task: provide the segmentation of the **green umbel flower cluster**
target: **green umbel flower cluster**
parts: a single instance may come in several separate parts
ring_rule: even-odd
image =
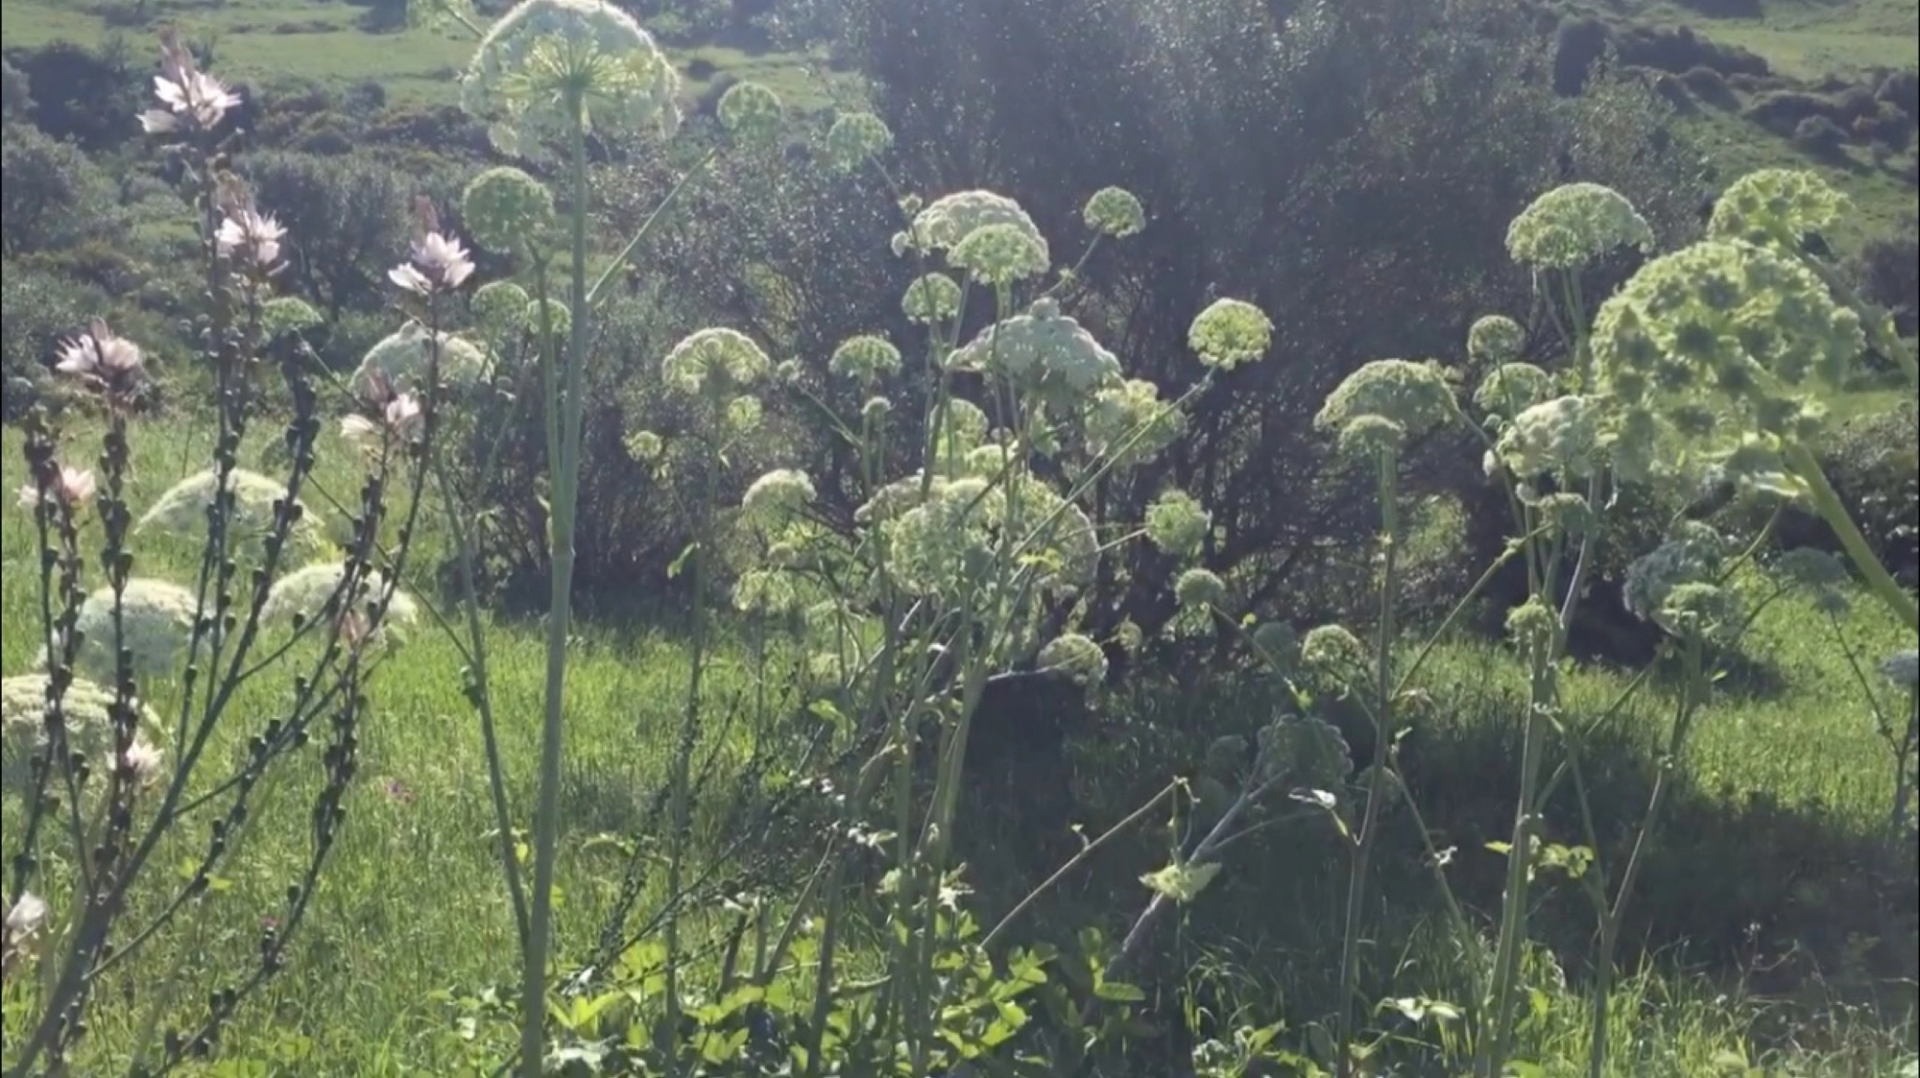
[[[1817,175],[1803,170],[1761,169],[1736,180],[1717,201],[1708,226],[1709,239],[1739,240],[1761,245],[1780,245],[1791,252],[1807,235],[1825,233],[1849,211],[1849,201]]]
[[[1654,243],[1650,226],[1625,197],[1604,185],[1584,182],[1560,186],[1539,197],[1510,223],[1506,242],[1511,258],[1536,269],[1569,271],[1623,246],[1649,250]]]

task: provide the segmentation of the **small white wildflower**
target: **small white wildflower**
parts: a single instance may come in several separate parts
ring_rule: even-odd
[[[1204,365],[1224,371],[1262,358],[1271,346],[1273,326],[1269,317],[1255,305],[1241,300],[1222,298],[1211,304],[1195,317],[1189,328],[1188,343]]]
[[[1088,227],[1101,235],[1113,238],[1124,238],[1138,233],[1144,229],[1146,223],[1144,209],[1136,196],[1119,187],[1106,187],[1095,193],[1088,201],[1083,211],[1083,218]]]
[[[280,267],[280,256],[286,231],[273,216],[261,214],[251,207],[240,207],[223,219],[216,232],[216,249],[222,257],[251,263],[262,272],[272,272]]]
[[[1539,269],[1571,270],[1623,246],[1649,250],[1654,242],[1650,226],[1625,197],[1603,185],[1583,182],[1562,185],[1539,197],[1511,222],[1506,239],[1509,254],[1518,262]]]
[[[411,393],[401,392],[394,395],[380,407],[378,418],[355,414],[341,419],[342,436],[368,450],[383,445],[390,439],[395,442],[410,443],[419,439],[424,431],[424,415],[418,401]]]
[[[121,756],[119,766],[128,772],[132,788],[137,791],[151,790],[159,781],[163,764],[163,757],[161,751],[143,738],[136,736]]]
[[[1104,652],[1093,640],[1079,633],[1065,633],[1048,642],[1039,652],[1037,662],[1041,670],[1058,671],[1071,675],[1076,682],[1083,685],[1099,685],[1106,679],[1109,664]]]
[[[8,908],[0,934],[0,983],[10,978],[15,969],[39,957],[46,941],[46,925],[49,915],[49,909],[45,901],[31,892],[23,891],[15,902]]]
[[[459,241],[440,231],[437,214],[428,199],[416,199],[415,210],[417,221],[415,235],[410,248],[410,261],[389,270],[389,279],[400,288],[424,297],[457,290],[473,272],[475,268],[468,251]]]
[[[772,365],[765,353],[751,338],[735,330],[717,327],[699,330],[683,339],[670,350],[662,365],[663,379],[672,390],[691,396],[707,395],[723,399],[731,397],[766,377]]]

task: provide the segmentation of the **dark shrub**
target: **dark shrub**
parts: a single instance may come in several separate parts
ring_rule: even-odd
[[[1677,0],[1679,5],[1709,18],[1737,18],[1758,19],[1764,16],[1760,0]]]
[[[1553,56],[1553,78],[1555,91],[1564,96],[1576,96],[1584,89],[1591,69],[1605,52],[1610,42],[1609,28],[1597,19],[1580,17],[1568,17],[1561,22],[1556,32]]]
[[[1730,87],[1726,78],[1718,71],[1704,67],[1694,67],[1686,71],[1681,77],[1689,91],[1699,100],[1714,107],[1729,111],[1738,109],[1740,104],[1739,98]]]
[[[1911,69],[1888,74],[1881,82],[1875,94],[1878,98],[1895,106],[1913,120],[1920,120],[1920,73]]]
[[[1792,141],[1802,151],[1823,159],[1833,160],[1843,157],[1847,138],[1846,133],[1837,123],[1825,116],[1810,116],[1800,121],[1793,130]]]
[[[1822,468],[1875,553],[1894,576],[1909,588],[1920,582],[1920,550],[1915,549],[1920,527],[1920,435],[1917,431],[1915,405],[1909,401],[1890,410],[1851,421],[1833,434],[1820,452]],[[1783,550],[1807,545],[1841,554],[1839,543],[1828,527],[1813,514],[1791,509],[1779,527],[1778,540]]]
[[[1481,311],[1528,309],[1527,275],[1511,266],[1502,242],[1510,218],[1560,179],[1589,179],[1618,186],[1669,235],[1694,205],[1684,147],[1655,133],[1668,110],[1645,90],[1594,77],[1578,101],[1556,99],[1548,76],[1553,60],[1528,18],[1509,3],[1362,0],[1334,5],[1237,0],[1128,0],[1088,7],[1051,0],[861,0],[852,6],[856,52],[906,158],[898,167],[907,187],[931,195],[980,185],[1017,197],[1063,248],[1078,244],[1082,200],[1107,183],[1130,188],[1153,214],[1148,230],[1122,244],[1104,246],[1080,274],[1090,293],[1073,311],[1124,358],[1130,375],[1181,388],[1199,375],[1184,341],[1188,322],[1215,296],[1232,295],[1261,304],[1279,329],[1270,360],[1235,372],[1198,404],[1185,442],[1107,492],[1107,512],[1128,519],[1164,484],[1183,485],[1207,503],[1221,529],[1208,562],[1240,573],[1253,609],[1310,618],[1354,599],[1351,588],[1307,589],[1303,583],[1361,553],[1377,520],[1360,478],[1329,467],[1310,420],[1328,391],[1363,361],[1390,356],[1459,357],[1466,325]],[[1152,633],[1170,614],[1166,567],[1146,551],[1115,558],[1091,605],[1095,632],[1126,615]],[[1452,451],[1409,460],[1408,489],[1415,494],[1455,488],[1474,470]]]
[[[1852,268],[1854,277],[1868,300],[1886,307],[1893,313],[1897,332],[1903,337],[1912,337],[1920,332],[1920,227],[1911,217],[1898,235],[1873,239],[1866,244]]]
[[[6,422],[16,421],[39,397],[58,341],[80,329],[89,318],[105,308],[105,296],[59,274],[8,259],[0,269],[0,304],[6,315],[0,319],[0,370],[4,377],[4,405],[0,409]]]
[[[56,42],[40,48],[12,53],[12,62],[33,90],[30,118],[38,128],[57,139],[71,140],[90,152],[118,145],[139,132],[134,120],[144,92],[144,71],[136,72],[125,48],[92,50],[67,42]]]
[[[1695,67],[1706,67],[1730,76],[1736,74],[1763,76],[1769,74],[1769,67],[1763,58],[1743,48],[1716,43],[1695,33],[1691,27],[1628,26],[1613,33],[1613,42],[1622,63],[1653,68],[1677,74]]]
[[[71,144],[57,140],[24,123],[8,122],[0,132],[0,250],[10,256],[79,243],[88,237],[111,231],[115,227],[117,198],[111,179],[85,153]]]
[[[1835,104],[1831,99],[1815,94],[1796,91],[1776,91],[1763,94],[1751,103],[1744,112],[1744,116],[1781,137],[1792,137],[1796,129],[1803,121],[1814,118],[1823,118],[1832,123],[1839,114]]]

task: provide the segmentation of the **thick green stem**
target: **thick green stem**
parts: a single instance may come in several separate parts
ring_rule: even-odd
[[[1832,528],[1849,558],[1863,576],[1870,591],[1900,619],[1909,633],[1920,633],[1920,605],[1891,575],[1873,552],[1809,449],[1803,445],[1793,444],[1786,449],[1787,463],[1796,475],[1807,484],[1816,512]]]
[[[586,140],[580,100],[570,101],[572,122],[570,157],[573,190],[571,272],[571,330],[566,369],[557,410],[549,399],[550,537],[550,602],[548,615],[544,721],[533,847],[534,865],[529,938],[522,975],[521,994],[522,1041],[519,1065],[522,1078],[542,1078],[544,1059],[547,961],[551,949],[554,883],[565,711],[564,694],[571,609],[580,414],[583,406],[581,378],[588,341],[586,209],[587,205]],[[557,379],[547,379],[550,391]]]
[[[1385,793],[1393,730],[1392,719],[1395,690],[1391,660],[1394,632],[1398,524],[1395,455],[1386,451],[1377,459],[1377,489],[1381,505],[1384,564],[1376,642],[1376,737],[1368,795],[1351,863],[1344,923],[1336,1048],[1336,1073],[1339,1078],[1348,1078],[1352,1070],[1353,1002],[1358,990],[1359,950],[1372,848],[1377,838],[1379,809]]]

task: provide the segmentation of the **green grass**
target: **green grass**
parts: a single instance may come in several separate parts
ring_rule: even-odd
[[[221,75],[237,80],[258,79],[270,85],[283,80],[305,80],[338,90],[367,79],[381,83],[395,103],[440,104],[458,100],[457,76],[473,53],[471,40],[409,27],[371,34],[359,27],[365,8],[336,0],[151,0],[149,25],[176,24],[190,38],[212,41]],[[780,52],[757,53],[710,44],[669,54],[684,70],[696,60],[713,64],[716,73],[764,82],[797,109],[812,110],[829,106],[843,77],[828,71],[822,57]],[[124,36],[137,50],[148,31],[137,27],[113,31],[95,6],[64,0],[0,0],[5,48],[29,48],[60,40],[91,46],[112,32]],[[709,86],[711,79],[687,79],[687,96],[696,96]],[[109,4],[131,9],[133,0],[105,0]]]
[[[307,1053],[289,1074],[370,1076],[455,1073],[460,1044],[438,991],[479,988],[508,978],[514,938],[499,869],[485,838],[493,826],[477,724],[460,691],[461,655],[424,622],[378,675],[345,832],[287,975],[246,1011],[226,1037],[230,1053],[266,1061],[284,1052]],[[1784,677],[1785,690],[1760,700],[1720,696],[1703,717],[1681,768],[1732,806],[1760,795],[1823,814],[1842,833],[1863,833],[1883,816],[1891,788],[1886,757],[1872,730],[1865,692],[1806,604],[1790,600],[1769,608],[1756,627],[1752,649]],[[684,687],[685,653],[672,639],[642,631],[616,636],[584,629],[575,647],[568,703],[567,821],[563,833],[561,936],[573,957],[591,939],[620,872],[620,856],[602,835],[630,838],[640,830],[644,803],[661,781]],[[264,801],[248,846],[227,867],[225,885],[196,910],[198,931],[168,937],[153,955],[183,960],[196,993],[231,975],[306,850],[303,797],[316,785],[312,750],[291,764],[291,780]],[[1745,1041],[1748,1005],[1716,998],[1728,985],[1650,971],[1620,987],[1622,998],[1664,1000],[1638,1041],[1639,1074],[1694,1076],[1710,1061],[1757,1051]],[[493,622],[489,635],[509,778],[522,820],[531,799],[544,654],[537,629]],[[1511,723],[1514,717],[1483,703],[1520,684],[1521,670],[1497,646],[1458,640],[1441,646],[1422,681],[1445,706],[1435,718],[1440,736]],[[8,511],[0,541],[0,613],[9,629],[0,643],[0,673],[23,673],[37,648],[34,538],[20,513]],[[177,420],[137,427],[135,512],[202,460],[207,444]],[[242,700],[211,759],[228,759],[284,690],[284,680],[268,676]],[[1877,607],[1861,601],[1842,625],[1852,647],[1871,659],[1899,645],[1900,632]],[[1569,713],[1597,712],[1621,690],[1620,674],[1590,669],[1570,671],[1564,684]],[[1584,1036],[1578,995],[1557,997],[1529,1043],[1567,1050]],[[146,538],[140,572],[190,582],[190,544]],[[94,1015],[93,1046],[123,1047],[142,1011],[107,1006]],[[752,683],[732,646],[708,680],[715,712]],[[1653,695],[1627,713],[1633,739],[1651,749],[1666,712]],[[1252,904],[1229,897],[1201,914],[1250,927],[1269,915],[1269,894]],[[351,490],[350,456],[330,442],[319,490]],[[745,753],[746,730],[707,718],[708,744],[735,758]],[[1875,1057],[1902,1037],[1867,1023],[1843,1047]],[[24,483],[18,431],[6,432],[0,477],[9,491]],[[192,824],[158,862],[169,867],[199,852],[203,832]],[[83,432],[66,456],[80,462],[94,450]],[[1878,1074],[1852,1065],[1805,1074]],[[163,714],[174,688],[161,685],[152,693]]]

